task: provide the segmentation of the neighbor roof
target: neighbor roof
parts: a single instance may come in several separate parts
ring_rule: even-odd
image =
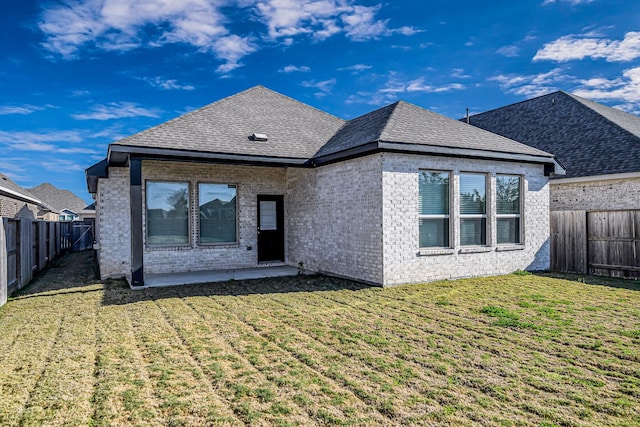
[[[4,174],[0,173],[0,193],[3,193],[13,198],[16,198],[28,202],[43,206],[44,208],[44,203],[40,200],[36,196],[17,184]]]
[[[61,190],[49,183],[43,183],[29,190],[29,191],[49,205],[59,211],[66,209],[79,214],[86,206],[86,202],[79,197],[68,190]]]
[[[545,173],[563,173],[551,154],[459,122],[408,103],[400,101],[351,120],[345,121],[261,86],[256,86],[119,141],[109,146],[108,159],[87,169],[87,181],[91,192],[95,192],[98,177],[105,175],[105,165],[125,165],[130,155],[148,158],[286,165],[291,166],[313,166],[381,151],[387,151],[531,162],[545,164]],[[250,136],[254,134],[266,134],[268,141],[251,141]]]
[[[470,124],[545,151],[554,153],[567,169],[566,178],[640,172],[640,117],[561,91],[559,91],[525,101],[471,116]]]

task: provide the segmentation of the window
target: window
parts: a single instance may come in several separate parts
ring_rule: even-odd
[[[449,191],[450,173],[445,171],[421,171],[419,177],[419,247],[450,247],[450,228],[449,224],[450,218],[450,211],[449,204],[450,198]]]
[[[201,183],[198,188],[199,196],[199,216],[200,220],[199,235],[199,243],[206,244],[233,243],[237,242],[237,208],[236,201],[237,189],[236,185],[222,184]]]
[[[521,202],[520,198],[521,188],[521,180],[519,176],[505,175],[496,175],[496,210],[497,232],[497,244],[509,244],[507,243],[517,244],[521,243],[520,221],[521,215]]]
[[[154,182],[148,181],[146,185],[146,217],[147,245],[183,245],[189,243],[189,184],[185,182]]]
[[[486,245],[486,231],[487,227],[486,202],[486,174],[477,174],[465,173],[460,175],[460,246],[482,245]]]

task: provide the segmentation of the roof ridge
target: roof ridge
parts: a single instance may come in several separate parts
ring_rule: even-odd
[[[599,112],[591,106],[588,103],[593,103],[608,110],[615,114],[622,114],[629,117],[639,121],[640,123],[640,117],[622,110],[614,108],[574,94],[568,93],[566,94],[586,108],[593,112],[609,123],[620,128],[632,136],[640,141],[640,135],[637,134],[629,130],[621,124],[614,121],[608,117]],[[584,101],[588,102],[586,104]]]

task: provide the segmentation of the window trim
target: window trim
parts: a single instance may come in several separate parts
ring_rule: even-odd
[[[453,177],[454,175],[452,170],[424,169],[419,169],[418,173],[426,172],[431,173],[446,173],[448,176],[448,195],[449,199],[448,208],[448,214],[420,214],[420,210],[418,205],[418,247],[421,252],[428,251],[440,251],[454,248],[453,217],[452,213],[453,201]],[[420,221],[422,219],[444,219],[448,220],[448,225],[447,229],[448,237],[448,246],[420,246],[420,237],[419,233]],[[418,199],[420,196],[420,175],[418,175]]]
[[[459,171],[457,183],[458,210],[459,236],[459,248],[484,248],[491,247],[490,235],[491,225],[491,217],[489,213],[491,205],[490,195],[491,193],[490,179],[490,174],[486,172],[470,171]],[[484,214],[463,214],[461,211],[461,177],[464,175],[480,175],[484,176],[485,188],[485,199]],[[485,219],[484,233],[485,239],[484,243],[479,244],[463,245],[462,242],[462,234],[461,227],[463,219]]]
[[[192,241],[192,230],[191,207],[191,182],[188,180],[169,180],[145,179],[144,198],[145,218],[144,229],[145,229],[144,238],[145,247],[150,249],[159,248],[184,247],[191,247]],[[187,234],[188,240],[186,243],[172,244],[155,244],[149,243],[149,224],[148,213],[149,209],[148,204],[148,183],[162,183],[187,184],[187,230],[188,230]]]
[[[231,182],[198,181],[196,184],[196,197],[197,229],[196,239],[198,247],[213,247],[226,246],[239,245],[240,241],[239,233],[240,229],[239,225],[240,221],[239,189],[240,187],[239,183]],[[201,241],[201,231],[200,224],[201,226],[200,209],[200,185],[208,185],[206,184],[227,185],[231,185],[235,186],[236,192],[235,211],[236,215],[235,226],[235,234],[236,238],[234,242],[215,242],[207,243]]]
[[[518,218],[519,222],[518,226],[519,230],[519,243],[511,242],[500,243],[496,234],[496,245],[497,247],[518,246],[524,246],[524,228],[523,223],[524,201],[524,176],[520,174],[496,173],[496,215],[495,213],[496,230],[497,234],[497,229],[498,219],[509,218]],[[515,177],[519,177],[519,214],[499,214],[497,207],[497,180],[499,176]]]

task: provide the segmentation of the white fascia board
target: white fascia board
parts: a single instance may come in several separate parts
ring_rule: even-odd
[[[640,172],[634,172],[632,173],[611,174],[605,175],[598,175],[579,177],[566,178],[552,179],[549,183],[553,185],[566,184],[579,183],[596,182],[613,180],[628,179],[636,179],[640,178]]]
[[[37,199],[32,198],[17,192],[4,187],[0,186],[0,192],[2,192],[15,197],[21,200],[41,205],[43,204],[43,202]]]

